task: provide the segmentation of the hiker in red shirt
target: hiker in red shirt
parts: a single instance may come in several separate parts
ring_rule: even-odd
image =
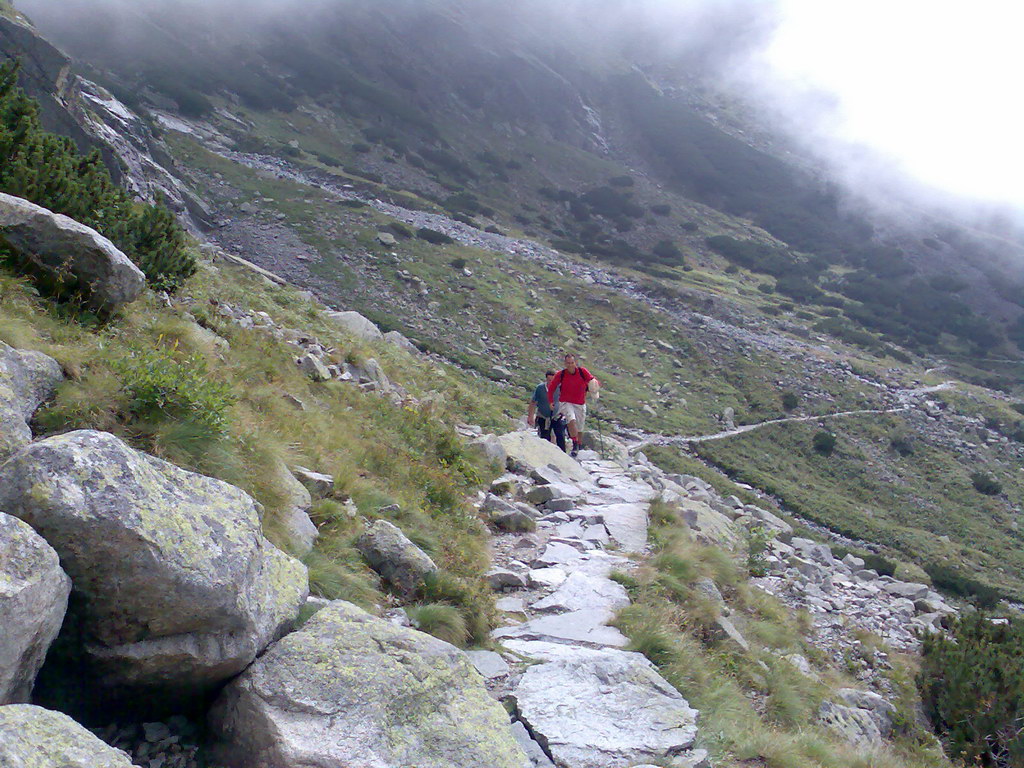
[[[553,405],[555,392],[560,389],[560,401],[557,414],[564,417],[573,445],[570,455],[576,457],[582,445],[582,434],[586,416],[586,400],[588,392],[593,392],[598,397],[599,381],[585,368],[577,365],[574,354],[565,354],[565,368],[557,373],[548,383],[548,400]]]

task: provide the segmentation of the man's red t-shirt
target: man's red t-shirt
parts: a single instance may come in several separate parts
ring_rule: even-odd
[[[560,402],[581,405],[586,403],[587,384],[595,378],[587,369],[578,365],[576,372],[571,374],[565,369],[557,373],[548,386],[548,393],[549,401],[553,404],[555,390],[561,385]]]

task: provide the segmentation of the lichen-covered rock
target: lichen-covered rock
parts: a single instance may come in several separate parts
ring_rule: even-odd
[[[111,308],[135,301],[145,288],[145,276],[112,242],[94,230],[66,216],[55,213],[21,198],[0,193],[0,231],[7,242],[24,254],[37,267],[53,274],[73,277],[97,307]]]
[[[868,710],[826,701],[821,704],[818,715],[821,722],[830,730],[842,739],[855,747],[869,749],[880,746],[883,740],[875,714]]]
[[[0,628],[0,705],[28,701],[38,672],[50,645],[59,632],[66,611],[71,582],[61,568],[57,554],[27,523],[0,512]]]
[[[305,567],[272,546],[263,536],[254,501],[241,490],[221,481],[197,475],[131,449],[112,434],[80,430],[32,443],[0,466],[0,508],[28,523],[56,550],[72,581],[82,611],[74,624],[83,631],[84,650],[105,683],[194,690],[214,685],[241,671],[294,620],[308,593]]]
[[[437,570],[437,566],[428,555],[407,538],[399,528],[384,520],[377,520],[364,531],[357,541],[357,548],[372,568],[402,596],[412,596],[427,575]]]
[[[506,712],[488,694],[478,673],[460,650],[433,637],[378,619],[347,603],[336,602],[318,612],[304,627],[275,644],[224,691],[211,712],[211,725],[218,744],[216,758],[232,768],[307,768],[311,766],[345,766],[349,768],[385,768],[392,765],[425,768],[521,768],[527,759],[511,737]]]
[[[56,361],[41,353],[33,351],[16,350],[0,341],[0,463],[16,450],[31,441],[32,435],[28,424],[39,405],[51,396],[63,377],[60,366]]]
[[[127,754],[109,746],[66,715],[26,704],[0,706],[0,765],[4,768],[132,768],[132,763]]]

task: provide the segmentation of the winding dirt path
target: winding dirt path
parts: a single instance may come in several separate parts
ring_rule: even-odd
[[[879,415],[906,412],[915,407],[915,400],[921,396],[954,388],[956,382],[945,382],[942,384],[928,387],[902,390],[896,391],[896,398],[901,404],[897,407],[885,409],[867,409],[839,412],[831,414],[780,418],[748,425],[744,425],[712,434],[699,436],[653,436],[641,441],[630,448],[631,453],[652,445],[687,445],[715,441],[751,432],[772,425],[832,420],[849,417],[865,415]]]

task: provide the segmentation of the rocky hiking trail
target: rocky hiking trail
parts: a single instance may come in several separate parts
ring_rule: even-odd
[[[618,463],[603,460],[594,452],[582,452],[579,464],[521,432],[501,438],[525,475],[505,475],[492,486],[507,496],[487,495],[481,505],[499,528],[525,528],[523,520],[535,520],[535,533],[506,532],[495,535],[490,584],[503,595],[497,602],[508,622],[491,633],[503,653],[488,651],[467,652],[495,696],[509,703],[514,717],[513,730],[534,767],[608,768],[668,760],[672,766],[708,766],[706,751],[695,748],[698,713],[660,675],[652,663],[639,653],[624,650],[630,641],[611,625],[617,613],[630,602],[626,589],[611,577],[614,572],[632,570],[647,551],[648,507],[659,491]],[[520,464],[526,454],[542,457]],[[505,500],[523,496],[527,503]]]

